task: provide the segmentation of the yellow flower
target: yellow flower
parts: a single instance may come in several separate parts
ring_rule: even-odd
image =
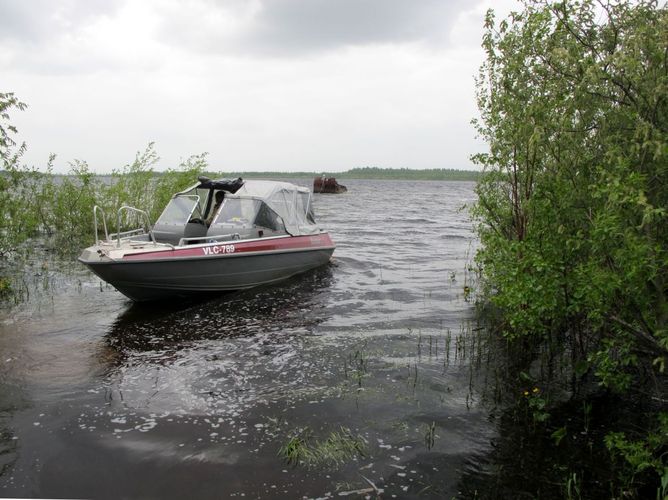
[[[534,394],[539,392],[539,388],[535,387],[534,386],[533,391]]]
[[[529,394],[529,392],[525,390],[524,392],[524,396],[528,396]]]

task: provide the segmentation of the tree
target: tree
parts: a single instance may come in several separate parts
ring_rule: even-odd
[[[482,118],[476,125],[491,150],[474,158],[485,170],[478,188],[479,201],[475,210],[483,249],[478,253],[488,297],[504,311],[510,337],[577,329],[607,340],[628,339],[635,350],[665,357],[668,345],[666,292],[668,267],[668,233],[666,229],[668,142],[668,12],[654,2],[597,4],[587,0],[580,2],[527,2],[523,11],[496,26],[492,13],[488,14],[484,44],[488,56],[478,79],[478,100]]]
[[[10,123],[10,111],[15,110],[23,111],[26,107],[13,93],[0,93],[0,255],[8,252],[13,246],[12,242],[17,240],[17,235],[25,232],[21,230],[21,222],[24,209],[21,196],[17,196],[22,188],[22,180],[25,176],[24,170],[19,165],[19,160],[26,150],[26,143],[21,143],[18,147],[13,137],[17,132],[17,128]]]
[[[668,270],[668,10],[654,1],[552,1],[526,0],[523,10],[498,23],[489,11],[483,45],[487,56],[478,76],[477,95],[481,118],[474,124],[490,150],[473,158],[485,170],[477,189],[479,199],[474,210],[482,246],[477,255],[484,297],[499,309],[501,321],[498,329],[509,339],[549,341],[563,346],[571,354],[573,373],[594,372],[600,384],[617,391],[627,391],[640,366],[657,377],[663,373],[668,352],[668,305],[666,301]]]
[[[0,157],[2,160],[2,168],[7,170],[8,166],[15,165],[18,159],[24,152],[26,147],[23,142],[17,151],[13,151],[17,143],[13,140],[12,135],[17,134],[17,129],[9,122],[10,118],[9,111],[15,109],[23,111],[27,106],[16,98],[13,93],[0,93]]]

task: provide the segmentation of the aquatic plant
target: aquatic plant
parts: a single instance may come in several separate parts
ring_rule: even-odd
[[[531,389],[523,391],[523,395],[525,399],[526,408],[534,423],[545,422],[550,416],[548,411],[546,411],[548,400],[542,396],[539,387],[535,387]]]
[[[0,298],[4,298],[12,293],[12,287],[10,282],[9,279],[0,277]]]
[[[431,450],[435,443],[436,434],[435,431],[435,422],[432,422],[430,425],[426,426],[426,430],[424,434],[424,442],[427,450]]]
[[[662,412],[658,417],[655,427],[650,430],[648,434],[637,439],[630,439],[624,432],[613,432],[608,434],[605,439],[606,446],[613,454],[615,458],[623,461],[623,471],[624,489],[630,489],[638,482],[638,478],[652,471],[659,471],[660,483],[657,492],[657,498],[665,499],[668,494],[668,468],[665,464],[665,456],[668,445],[668,414]]]
[[[577,500],[581,499],[580,486],[580,481],[578,477],[577,473],[571,473],[568,478],[566,482],[565,493],[565,497],[569,500]]]
[[[363,379],[369,376],[368,369],[368,356],[365,351],[366,347],[366,341],[362,341],[355,349],[354,352],[351,351],[346,359],[344,359],[344,376],[346,380],[350,378],[356,383],[356,391],[358,392],[362,391]]]
[[[309,447],[308,443],[312,435],[311,430],[307,428],[297,431],[296,435],[292,436],[278,451],[278,455],[284,459],[288,465],[298,465],[304,461],[309,455]]]
[[[313,432],[307,427],[297,431],[279,450],[278,455],[291,465],[304,465],[308,467],[325,466],[336,466],[359,457],[366,457],[366,442],[361,436],[355,435],[348,428],[340,427],[338,431],[333,431],[323,440],[313,442]]]

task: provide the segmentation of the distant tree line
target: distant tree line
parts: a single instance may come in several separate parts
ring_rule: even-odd
[[[472,170],[442,169],[425,169],[362,167],[358,167],[346,171],[336,172],[311,171],[285,172],[266,171],[260,172],[232,172],[223,174],[230,177],[259,178],[313,178],[324,175],[328,177],[334,177],[338,179],[377,179],[400,180],[439,180],[462,181],[475,181],[479,179],[480,172]]]
[[[373,179],[386,179],[427,180],[439,180],[476,181],[479,177],[479,172],[470,170],[446,169],[417,169],[401,168],[397,169],[373,167],[358,167],[341,173],[339,177],[346,178]]]

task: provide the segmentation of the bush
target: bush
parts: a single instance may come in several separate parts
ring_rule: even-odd
[[[667,228],[668,185],[668,61],[666,57],[668,10],[654,2],[559,2],[529,1],[508,19],[497,23],[489,11],[483,45],[488,55],[477,80],[477,94],[481,117],[475,127],[489,145],[489,152],[473,157],[485,170],[477,188],[479,199],[474,211],[482,246],[476,257],[481,272],[482,296],[500,310],[502,320],[498,327],[506,338],[550,342],[570,351],[572,377],[593,373],[600,386],[622,392],[632,389],[632,381],[642,381],[641,374],[662,377],[668,352],[668,234]]]

